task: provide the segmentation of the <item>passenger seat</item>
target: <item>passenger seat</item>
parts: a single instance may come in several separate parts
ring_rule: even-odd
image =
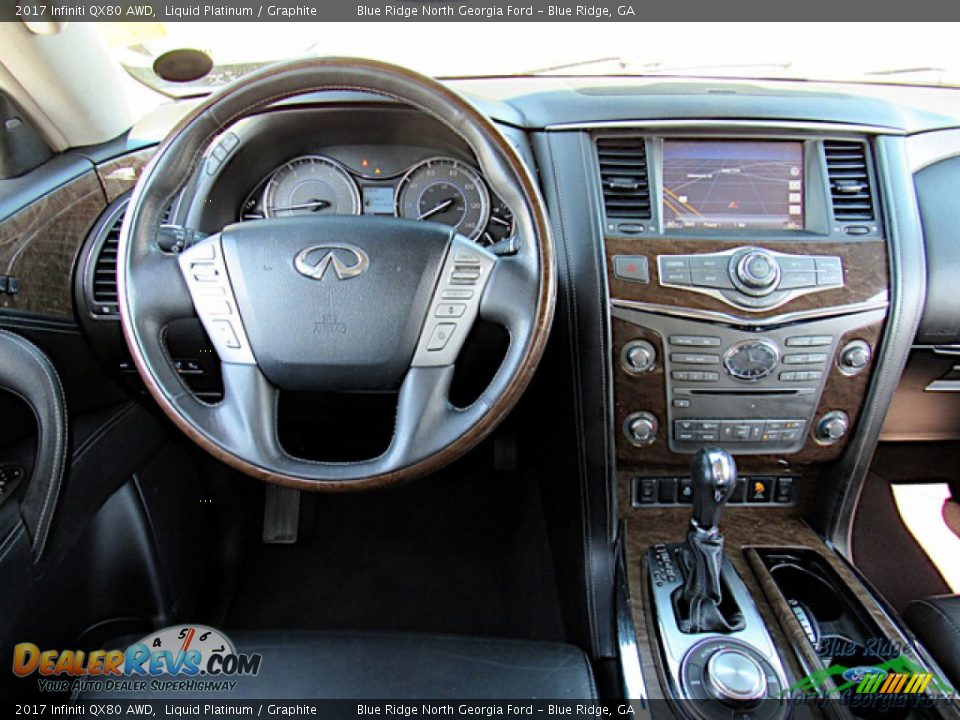
[[[941,595],[911,602],[904,611],[903,619],[931,654],[946,675],[946,679],[955,687],[960,687],[960,595]]]

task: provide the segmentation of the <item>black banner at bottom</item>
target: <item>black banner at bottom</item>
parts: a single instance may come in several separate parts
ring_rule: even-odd
[[[667,701],[558,701],[458,700],[454,701],[320,700],[222,700],[213,698],[184,700],[124,700],[29,702],[4,701],[0,708],[6,707],[5,717],[67,717],[108,718],[133,716],[167,718],[280,718],[315,717],[327,720],[361,720],[371,718],[492,718],[496,717],[565,718],[584,720],[599,718],[647,718],[669,712]],[[869,716],[877,718],[901,718],[912,708],[931,708],[941,703],[952,704],[951,700],[942,698],[893,696],[885,698],[876,695]],[[780,707],[768,707],[774,717],[788,716],[787,710],[813,706],[822,708],[830,704],[850,706],[850,699],[822,699],[798,698],[763,702]],[[860,707],[867,698],[858,698],[856,705]]]

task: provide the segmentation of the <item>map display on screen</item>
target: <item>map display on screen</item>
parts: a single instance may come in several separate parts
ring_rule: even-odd
[[[663,145],[663,174],[662,209],[664,226],[669,229],[762,229],[803,230],[803,146],[801,142],[782,141],[678,140],[665,139]]]

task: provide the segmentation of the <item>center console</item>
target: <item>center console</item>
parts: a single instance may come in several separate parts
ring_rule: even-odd
[[[686,466],[690,455],[706,445],[725,448],[741,458],[744,469],[761,478],[810,474],[808,470],[839,456],[854,428],[865,397],[888,306],[887,252],[869,142],[861,137],[784,133],[776,135],[755,128],[730,135],[598,131],[593,137],[605,225],[604,238],[611,331],[617,465],[630,504],[661,504],[661,479]],[[789,505],[798,501],[798,481],[786,493],[760,493],[755,502]]]
[[[693,720],[736,717],[779,718],[793,712],[784,702],[805,678],[832,662],[816,633],[846,634],[858,648],[872,639],[898,636],[836,554],[802,521],[809,499],[856,435],[888,317],[890,285],[881,185],[875,177],[873,147],[866,136],[841,130],[832,136],[814,130],[700,123],[694,132],[667,125],[652,129],[595,128],[589,138],[595,154],[595,196],[603,208],[603,244],[611,343],[607,360],[614,404],[613,430],[629,604],[641,651],[648,692],[668,700],[675,715]],[[813,589],[813,576],[829,579],[831,593]],[[731,505],[722,535],[718,513]]]

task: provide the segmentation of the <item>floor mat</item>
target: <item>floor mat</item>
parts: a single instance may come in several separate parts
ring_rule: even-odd
[[[563,641],[563,629],[546,531],[535,481],[518,475],[472,472],[461,463],[442,473],[397,489],[357,494],[303,494],[300,541],[292,546],[256,544],[248,561],[227,622],[227,628],[367,629],[472,634]]]
[[[960,539],[947,526],[942,517],[943,504],[951,496],[947,483],[924,483],[922,484],[893,484],[892,489],[898,511],[906,527],[936,567],[953,593],[960,593]]]

